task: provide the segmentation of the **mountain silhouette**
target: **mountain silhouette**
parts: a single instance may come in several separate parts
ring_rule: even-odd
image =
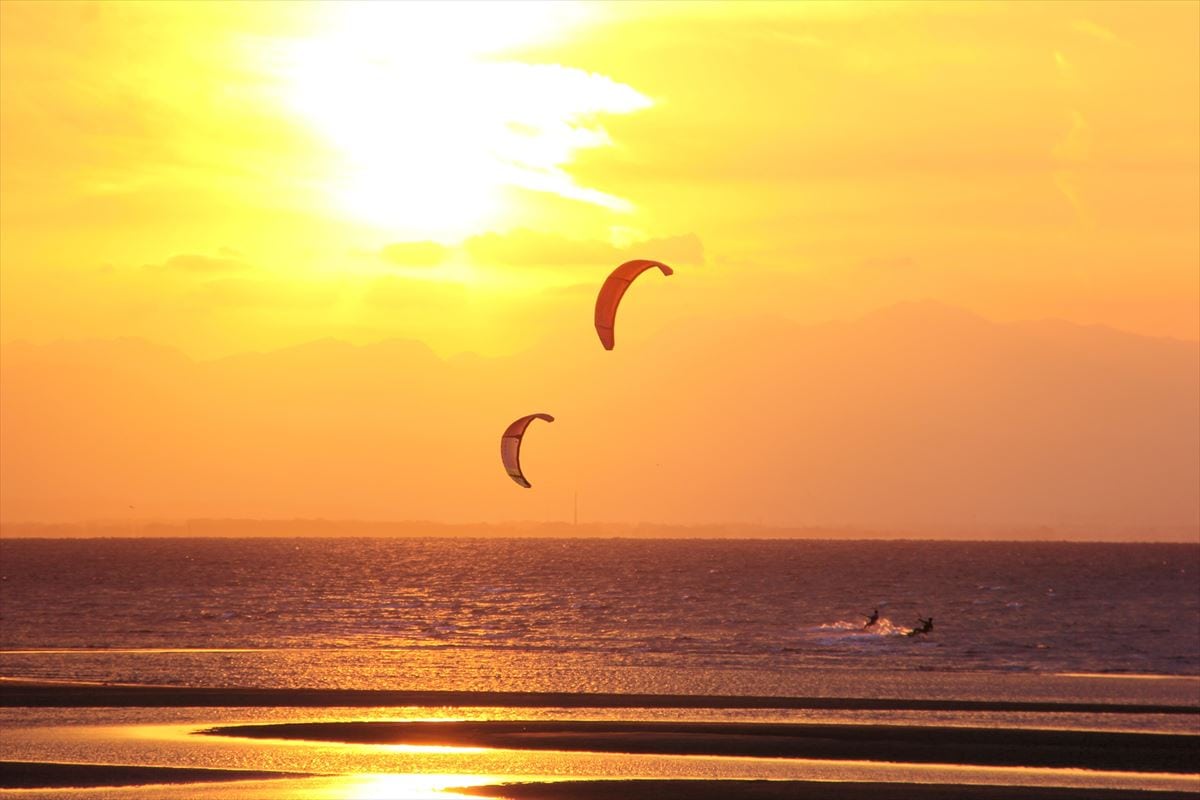
[[[140,340],[5,344],[0,362],[3,438],[0,514],[5,522],[127,518],[130,504],[146,517],[308,517],[482,521],[568,519],[577,492],[581,518],[591,521],[865,526],[983,534],[1039,525],[1085,533],[1195,530],[1200,521],[1200,344],[1059,322],[996,323],[965,311],[932,303],[905,303],[847,322],[803,325],[780,319],[683,321],[607,354],[582,325],[579,339],[548,341],[515,356],[439,358],[422,343],[392,340],[358,347],[329,339],[271,352],[200,361]],[[557,423],[532,432],[521,458],[534,490],[514,488],[499,464],[498,436],[513,418],[539,410],[555,414]]]

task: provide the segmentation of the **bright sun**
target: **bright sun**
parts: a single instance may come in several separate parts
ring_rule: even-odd
[[[620,210],[629,209],[629,201],[577,183],[564,169],[577,149],[607,145],[609,137],[596,121],[597,113],[627,113],[650,106],[652,101],[630,87],[600,75],[555,64],[533,64],[496,57],[499,51],[559,35],[590,13],[584,4],[481,3],[330,3],[318,34],[295,43],[285,55],[289,81],[288,102],[332,145],[339,165],[331,187],[336,204],[353,218],[404,236],[450,241],[483,229],[503,212],[503,189],[517,187]]]

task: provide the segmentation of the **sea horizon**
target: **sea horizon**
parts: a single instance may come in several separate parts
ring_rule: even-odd
[[[826,541],[925,541],[1109,543],[1159,543],[1200,544],[1200,526],[1170,525],[1123,526],[1113,529],[1092,525],[1016,525],[997,529],[973,530],[968,526],[903,527],[892,529],[853,525],[776,525],[734,522],[694,524],[646,522],[490,521],[461,522],[406,520],[337,519],[317,517],[275,518],[201,518],[167,519],[108,519],[61,522],[30,521],[0,522],[0,539],[139,538],[534,538],[724,539],[739,540],[768,539]]]

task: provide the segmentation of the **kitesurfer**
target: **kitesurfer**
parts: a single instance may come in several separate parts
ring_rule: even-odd
[[[877,608],[873,610],[872,615],[866,615],[867,621],[864,626],[864,630],[876,624],[878,620],[879,616],[879,612]]]
[[[929,633],[933,628],[933,621],[932,616],[928,618],[918,618],[921,625],[919,628],[914,628],[906,634],[909,636],[914,636]]]

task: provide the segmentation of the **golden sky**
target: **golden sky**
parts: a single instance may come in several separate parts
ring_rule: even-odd
[[[905,299],[934,299],[1003,320],[1059,318],[1154,335],[1198,339],[1199,6],[1195,3],[511,3],[3,3],[0,149],[3,341],[138,335],[204,358],[331,337],[359,343],[404,336],[443,352],[509,353],[575,323],[558,311],[560,293],[592,287],[619,259],[658,257],[679,267],[676,291],[662,298],[656,319],[777,315],[803,321],[846,318]]]
[[[1200,2],[848,3],[352,3],[30,2],[0,1],[0,342],[8,347],[6,404],[4,516],[27,520],[130,516],[300,516],[454,519],[562,519],[573,492],[583,491],[595,519],[888,525],[1080,523],[1197,525],[1194,345],[1072,332],[1063,322],[1195,343],[1200,332]],[[560,416],[543,439],[538,497],[507,484],[494,450],[504,424],[538,410]],[[622,308],[617,352],[601,352],[590,319],[596,287],[618,262],[649,257],[673,265],[675,275],[647,274]],[[654,459],[626,468],[628,440],[603,425],[606,408],[634,418]],[[435,443],[431,418],[454,428],[450,453],[415,475],[405,446]],[[910,373],[892,360],[905,337],[937,344]],[[964,336],[1000,365],[985,375],[942,338]],[[625,492],[630,480],[658,484],[664,474],[687,476],[663,496]],[[1062,409],[1108,391],[1107,374],[1126,383],[1077,420]],[[68,351],[22,349],[64,341],[141,339]],[[745,405],[750,417],[788,419],[786,432],[732,422]],[[1018,440],[1020,456],[980,459]],[[717,429],[730,437],[724,445],[696,432]],[[1047,347],[1043,361],[1012,359]],[[729,345],[743,335],[754,357]]]

